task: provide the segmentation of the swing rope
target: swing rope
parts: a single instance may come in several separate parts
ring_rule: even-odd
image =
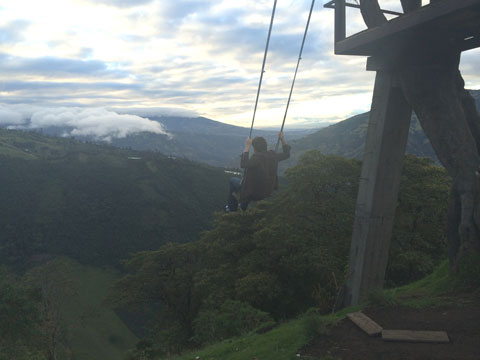
[[[308,30],[311,17],[315,2],[315,0],[312,0],[311,6],[306,26],[303,38],[296,67],[289,95],[283,120],[280,131],[281,132],[283,131],[291,98],[293,91],[294,86],[301,59],[302,54]],[[278,138],[276,143],[275,152],[277,152],[279,146],[280,140],[280,138]]]
[[[263,62],[260,77],[257,93],[256,98],[255,104],[252,121],[250,131],[249,137],[251,138],[257,108],[259,96],[262,82],[266,60],[269,44],[272,29],[277,1],[278,0],[275,0],[274,3],[271,18],[269,30],[267,38],[266,46],[264,54]]]

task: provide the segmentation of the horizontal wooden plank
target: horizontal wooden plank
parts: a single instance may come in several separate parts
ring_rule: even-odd
[[[347,317],[362,330],[370,336],[379,336],[382,331],[382,327],[363,313],[361,312],[351,313],[347,314]]]
[[[399,16],[404,14],[399,12],[384,9],[380,9],[381,12],[387,14]],[[331,0],[323,5],[324,8],[335,9],[335,6],[336,0]],[[360,5],[358,4],[354,4],[346,2],[345,5],[347,7],[351,7],[353,8],[360,9]]]
[[[478,27],[477,25],[480,8],[480,0],[445,0],[425,6],[420,9],[393,19],[378,27],[372,28],[353,35],[335,44],[335,53],[341,55],[365,55],[370,56],[382,53],[386,51],[391,51],[392,47],[401,46],[403,41],[408,41],[412,36],[415,37],[415,32],[420,31],[424,33],[432,32],[432,34],[436,34],[440,28],[449,33],[456,34],[467,37],[472,35]]]
[[[403,330],[382,330],[382,339],[386,341],[411,342],[416,342],[439,343],[448,343],[449,341],[448,334],[444,331],[425,331]]]

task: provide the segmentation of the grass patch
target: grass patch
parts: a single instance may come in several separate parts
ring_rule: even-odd
[[[304,320],[301,318],[286,323],[264,334],[259,334],[251,333],[247,335],[222,342],[208,347],[202,350],[189,353],[179,356],[166,358],[170,360],[194,360],[197,356],[202,360],[243,360],[248,359],[277,360],[290,360],[295,358],[298,350],[308,343],[309,339],[304,330]]]
[[[319,315],[315,309],[309,311],[304,315],[296,319],[285,323],[264,334],[258,334],[253,332],[244,336],[224,341],[207,347],[201,350],[189,352],[181,355],[164,358],[164,360],[193,360],[197,359],[204,360],[241,360],[250,359],[273,360],[291,360],[297,358],[298,350],[306,345],[315,338],[326,336],[329,334],[328,328],[333,325],[338,321],[344,318],[347,313],[354,311],[358,311],[359,307],[351,307],[335,314],[325,315]],[[313,358],[301,357],[304,359],[315,359]]]
[[[480,256],[473,256],[464,262],[456,273],[451,273],[448,261],[442,262],[435,270],[432,274],[416,282],[394,289],[389,290],[398,304],[420,308],[425,307],[432,307],[456,304],[461,304],[458,294],[478,292],[480,285]]]
[[[126,350],[134,346],[137,339],[117,316],[112,309],[107,306],[105,302],[110,287],[119,277],[113,270],[82,266],[77,264],[72,267],[72,275],[76,281],[77,297],[65,303],[65,312],[69,318],[68,322],[72,324],[70,341],[76,360],[93,360],[122,359]]]
[[[38,286],[51,288],[52,301],[57,302],[61,312],[61,321],[65,330],[66,353],[70,352],[76,360],[119,360],[123,359],[127,350],[135,346],[138,340],[115,313],[106,301],[111,284],[118,280],[119,276],[113,269],[84,266],[69,258],[63,257],[54,260],[46,264],[33,269],[28,274]]]
[[[450,271],[448,261],[444,261],[435,270],[432,274],[416,282],[395,289],[397,295],[424,296],[435,296],[455,291],[454,280]]]

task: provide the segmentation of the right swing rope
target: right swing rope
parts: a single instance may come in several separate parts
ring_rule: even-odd
[[[263,77],[265,71],[265,67],[268,50],[271,34],[275,13],[276,8],[277,0],[274,0],[274,3],[271,18],[267,39],[263,60],[261,72],[259,81],[255,103],[249,136],[251,139],[254,124],[255,120],[256,113]],[[308,30],[315,2],[315,0],[312,0],[310,9],[304,34],[302,42],[300,49],[296,67],[293,79],[291,86],[289,95],[280,131],[281,132],[283,131],[289,107],[297,74]],[[280,141],[280,138],[278,138],[275,148],[275,152],[277,152]]]
[[[303,50],[305,41],[307,34],[311,17],[313,10],[315,2],[315,0],[312,0],[311,6],[306,26],[302,42],[296,67],[288,99],[285,112],[284,115],[282,124],[279,132],[283,132],[284,127],[291,98],[292,95],[295,82],[300,63]],[[279,146],[280,140],[278,137],[277,142],[275,148],[275,152],[277,152]]]

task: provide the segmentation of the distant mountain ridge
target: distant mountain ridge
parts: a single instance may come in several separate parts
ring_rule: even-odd
[[[239,158],[250,129],[228,124],[202,117],[193,118],[176,116],[149,116],[148,119],[161,123],[170,135],[143,132],[129,135],[123,138],[112,138],[111,145],[127,149],[158,152],[171,157],[182,158],[221,167],[237,167],[239,163]],[[302,153],[310,149],[317,149],[327,154],[335,154],[347,157],[362,158],[369,113],[367,112],[326,127],[323,122],[319,121],[319,129],[290,130],[288,120],[286,126],[285,135],[286,139],[292,146],[292,158],[288,161],[282,163],[280,168],[284,169],[295,164]],[[413,115],[408,139],[407,152],[419,156],[429,157],[437,161],[433,150],[416,117]],[[262,136],[266,138],[271,149],[277,141],[278,132],[254,127],[253,136]],[[69,133],[72,129],[64,127],[50,127],[39,130],[46,134],[57,136],[61,136],[65,133]],[[480,90],[472,90],[471,93],[480,108]],[[90,141],[96,141],[94,137],[85,136],[78,139]]]
[[[250,129],[223,123],[202,117],[195,118],[152,116],[148,119],[160,122],[171,136],[148,133],[142,133],[130,135],[125,138],[112,139],[112,145],[119,147],[141,150],[157,151],[170,156],[182,157],[216,166],[227,167],[238,165],[236,161],[241,154],[245,141],[249,134]],[[275,144],[279,131],[260,130],[255,128],[252,136],[264,136],[269,144]],[[310,129],[304,130],[286,130],[286,137],[291,139],[301,137],[315,131]]]
[[[283,171],[287,168],[295,165],[304,152],[309,150],[316,149],[326,154],[332,154],[352,158],[362,159],[368,126],[369,112],[360,114],[322,129],[314,133],[291,142],[292,148],[292,155],[290,159],[284,162],[280,163],[280,170]],[[419,157],[427,157],[432,159],[438,163],[438,159],[415,114],[413,114],[411,120],[407,145],[406,152]],[[470,92],[475,99],[478,109],[480,109],[480,90],[471,90]]]
[[[249,129],[216,121],[203,117],[190,118],[186,117],[158,116],[153,116],[148,119],[160,122],[165,127],[167,131],[172,132],[204,134],[227,135],[242,135],[248,134]]]
[[[332,154],[350,158],[362,159],[365,143],[368,125],[369,113],[363,113],[330,126],[315,133],[291,142],[292,148],[292,158],[281,164],[281,170],[296,164],[303,153],[309,150],[316,149],[325,154]],[[425,136],[416,116],[412,116],[407,144],[406,152],[421,157],[428,157],[436,161],[438,161],[429,141]]]
[[[169,134],[158,134],[150,132],[142,132],[129,135],[123,138],[112,137],[110,144],[116,147],[135,150],[158,152],[171,157],[187,159],[208,164],[213,166],[226,167],[235,166],[235,161],[241,154],[245,141],[249,134],[250,128],[236,126],[216,121],[203,117],[155,116],[148,116],[150,120],[159,122]],[[50,126],[35,130],[44,134],[61,137],[72,132],[73,128],[66,126]],[[274,147],[279,131],[265,130],[253,128],[253,136],[262,136],[266,138],[270,145]],[[315,129],[286,129],[287,138],[292,139],[299,138],[315,131]],[[106,144],[92,136],[75,136],[80,140]]]

